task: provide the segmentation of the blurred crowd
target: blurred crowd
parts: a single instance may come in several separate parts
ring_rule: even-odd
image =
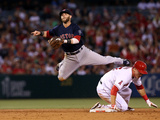
[[[151,0],[147,2],[143,0],[136,5],[138,6],[125,7],[121,7],[117,6],[113,7],[101,6],[93,6],[87,7],[79,6],[74,2],[67,2],[64,0],[54,0],[49,4],[45,4],[34,10],[30,10],[20,5],[14,9],[10,10],[0,9],[0,74],[26,74],[43,75],[47,74],[52,75],[57,75],[56,66],[64,57],[64,53],[62,49],[54,50],[51,48],[47,41],[47,39],[40,36],[32,36],[30,33],[35,30],[39,30],[42,31],[51,29],[56,25],[60,24],[60,20],[59,13],[61,9],[66,8],[70,9],[73,14],[72,22],[77,23],[83,31],[85,38],[84,44],[89,48],[104,56],[109,55],[126,59],[130,60],[132,64],[138,59],[146,62],[148,67],[148,73],[160,73],[160,1],[154,2],[156,1]],[[116,66],[112,64],[106,65],[94,66],[90,65],[81,67],[73,74],[77,75],[96,74],[101,75],[108,71]]]

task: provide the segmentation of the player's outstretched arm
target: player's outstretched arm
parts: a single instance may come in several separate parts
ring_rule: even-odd
[[[136,86],[137,89],[139,93],[143,98],[145,100],[149,107],[152,107],[150,106],[157,108],[158,106],[149,100],[149,99],[147,95],[143,86],[143,85],[139,86]]]
[[[36,36],[40,36],[47,37],[47,31],[39,31],[35,30],[34,32],[31,32],[31,35]]]

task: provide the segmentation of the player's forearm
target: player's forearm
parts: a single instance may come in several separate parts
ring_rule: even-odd
[[[71,39],[66,40],[65,38],[64,43],[73,44],[78,44],[79,42],[79,40],[75,38],[73,38]]]
[[[78,44],[80,42],[81,38],[81,36],[80,35],[76,35],[72,38],[67,40],[64,40],[64,43],[74,44]]]
[[[141,96],[142,96],[145,101],[149,99],[148,98],[145,91],[144,86],[142,85],[139,86],[135,85],[137,90]]]
[[[71,44],[78,44],[79,42],[79,40],[75,38],[72,38],[71,40]]]
[[[47,31],[44,31],[44,33],[43,37],[47,37]]]
[[[138,91],[141,96],[147,95],[146,94],[145,89],[144,88],[139,90]]]
[[[111,90],[111,105],[115,105],[116,103],[116,97],[117,93],[119,90],[114,84]]]
[[[145,101],[149,100],[144,88],[139,90],[138,91],[141,96],[142,96]]]
[[[116,102],[116,96],[115,95],[111,95],[111,105],[115,105],[116,104],[115,100]]]
[[[41,33],[39,34],[43,37],[47,37],[47,31],[40,31]]]

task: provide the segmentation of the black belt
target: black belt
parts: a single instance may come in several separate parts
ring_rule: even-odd
[[[82,49],[83,51],[83,47],[82,47],[77,50],[73,52],[66,52],[67,55],[73,55],[78,54]]]

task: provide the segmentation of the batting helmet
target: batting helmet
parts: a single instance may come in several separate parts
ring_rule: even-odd
[[[142,61],[139,60],[135,62],[133,66],[135,68],[142,74],[148,74],[147,70],[146,72],[147,67],[146,63],[145,63]]]

